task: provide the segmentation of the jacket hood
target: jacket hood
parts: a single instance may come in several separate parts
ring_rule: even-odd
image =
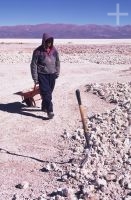
[[[44,33],[42,39],[42,44],[45,48],[46,44],[45,46],[46,40],[50,39],[52,44],[50,45],[53,47],[54,38],[50,35],[46,33]]]

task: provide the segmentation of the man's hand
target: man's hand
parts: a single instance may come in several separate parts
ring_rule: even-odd
[[[59,75],[58,73],[55,73],[55,77],[56,79],[60,76]]]
[[[37,80],[38,81],[34,80],[34,83],[35,85],[39,84],[39,81]]]

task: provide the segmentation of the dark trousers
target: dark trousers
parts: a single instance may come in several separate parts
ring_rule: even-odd
[[[42,97],[42,109],[46,109],[48,114],[48,112],[53,112],[52,94],[55,84],[56,75],[54,74],[40,74],[39,72],[38,77],[39,85],[41,97]]]

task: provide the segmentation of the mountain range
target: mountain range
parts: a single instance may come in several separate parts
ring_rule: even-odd
[[[41,38],[44,32],[48,33],[52,35],[56,38],[63,39],[89,39],[87,38],[96,39],[105,39],[103,38],[112,39],[131,39],[131,25],[119,26],[100,25],[90,24],[85,25],[67,24],[39,24],[35,25],[26,25],[6,26],[0,26],[0,38]]]

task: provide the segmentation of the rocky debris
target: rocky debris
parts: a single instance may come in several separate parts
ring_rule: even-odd
[[[91,114],[88,118],[88,131],[90,135],[90,143],[91,147],[90,151],[85,149],[85,141],[83,129],[79,128],[72,133],[65,130],[63,132],[62,139],[69,143],[70,149],[72,152],[72,158],[71,162],[67,163],[58,167],[57,176],[59,177],[58,180],[64,184],[66,189],[60,188],[50,194],[50,199],[70,199],[74,200],[76,199],[80,200],[85,199],[89,200],[90,199],[108,200],[117,199],[130,199],[131,195],[131,133],[128,128],[130,125],[130,119],[131,97],[130,99],[131,91],[131,83],[115,83],[113,84],[91,84],[86,86],[87,90],[101,97],[101,93],[103,95],[103,99],[111,103],[110,100],[112,97],[111,92],[114,94],[116,102],[115,101],[116,107],[113,109],[104,113]],[[81,162],[85,157],[88,152],[88,159],[83,168],[81,168]],[[70,190],[73,197],[69,198]],[[55,168],[51,172],[55,175]]]
[[[18,200],[18,196],[15,194],[14,193],[12,200]]]
[[[18,184],[17,186],[16,184],[16,188],[23,189],[27,189],[29,187],[29,183],[27,181],[23,181],[23,182]]]
[[[62,62],[68,62],[66,61],[73,63],[87,63],[89,62],[99,64],[107,64],[111,65],[118,64],[127,64],[131,63],[130,53],[130,49],[131,49],[130,45],[105,45],[76,45],[60,45],[62,46],[58,46],[59,52],[60,50],[61,58]]]
[[[76,63],[87,63],[106,64],[110,65],[121,64],[131,64],[131,56],[130,58],[131,46],[129,45],[81,45],[58,45],[57,47],[59,51],[60,57],[61,62]],[[3,63],[30,63],[32,57],[33,49],[30,48],[30,49],[22,51],[18,51],[20,50],[10,52],[8,51],[2,51],[0,55],[0,62]]]
[[[17,51],[11,52],[5,52],[5,51],[1,53],[0,56],[0,63],[12,64],[23,63],[29,63],[31,62],[32,54],[27,52],[22,51],[22,52]]]
[[[128,195],[123,199],[126,200],[131,200],[131,196],[128,196]]]
[[[104,83],[98,84],[99,83],[89,84],[86,87],[88,93],[89,91],[110,103],[115,103],[122,107],[126,109],[131,109],[131,82],[126,83],[122,83],[116,82],[118,83],[110,83],[102,84]]]
[[[42,195],[39,197],[38,198],[37,200],[47,200],[46,195]]]
[[[57,165],[54,163],[48,163],[46,166],[41,169],[41,171],[46,172],[55,170],[53,171],[55,171],[59,170],[58,169]]]

